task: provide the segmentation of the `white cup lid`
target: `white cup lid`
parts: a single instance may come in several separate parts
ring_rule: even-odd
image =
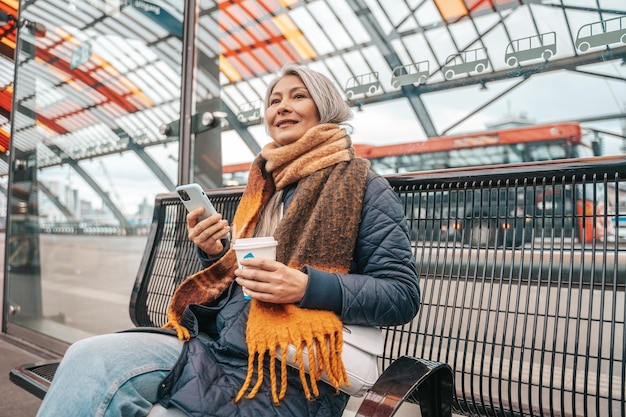
[[[234,241],[233,249],[237,250],[240,249],[244,249],[256,247],[261,247],[276,246],[277,242],[274,238],[270,236],[271,237],[242,238],[238,239]]]

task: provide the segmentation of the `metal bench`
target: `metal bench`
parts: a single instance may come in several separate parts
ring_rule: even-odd
[[[130,316],[136,326],[160,327],[167,321],[166,314],[170,298],[178,284],[185,278],[201,268],[192,242],[188,241],[185,221],[186,211],[175,193],[167,193],[156,196],[153,219],[147,244],[130,300]],[[453,392],[453,372],[447,364],[402,355],[384,370],[374,387],[366,394],[356,416],[391,416],[406,401],[418,404],[424,416],[451,416]],[[10,380],[38,397],[43,398],[54,376],[58,362],[25,364],[10,370]],[[207,192],[217,210],[227,218],[232,218],[242,192],[241,188]],[[401,339],[396,338],[394,333],[387,330],[386,352],[397,351]]]
[[[413,239],[422,292],[422,309],[407,325],[385,328],[386,348],[380,362],[383,373],[378,383],[365,398],[357,415],[390,415],[406,401],[419,403],[425,415],[449,414],[449,394],[453,391],[452,411],[456,414],[495,416],[626,416],[626,298],[626,243],[611,234],[611,219],[626,215],[619,207],[626,207],[626,161],[624,157],[515,166],[400,175],[387,177],[404,204]],[[165,322],[165,309],[177,282],[198,268],[192,246],[187,239],[183,222],[184,211],[173,194],[157,197],[154,224],[131,301],[131,315],[136,325],[160,325]],[[228,219],[232,217],[241,190],[226,190],[211,192],[211,198]],[[11,373],[16,382],[28,370]],[[37,377],[28,379],[28,388],[36,386]],[[454,388],[447,364],[454,372]],[[389,412],[376,414],[376,408]],[[593,239],[603,234],[609,238]]]

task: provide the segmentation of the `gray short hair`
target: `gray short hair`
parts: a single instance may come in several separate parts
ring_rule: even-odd
[[[289,63],[282,67],[277,77],[269,83],[266,93],[264,104],[266,109],[269,107],[269,99],[276,84],[284,77],[290,75],[296,75],[301,79],[316,105],[320,118],[320,123],[335,123],[340,124],[345,122],[353,116],[349,106],[346,102],[337,88],[329,78],[318,72],[294,63]]]

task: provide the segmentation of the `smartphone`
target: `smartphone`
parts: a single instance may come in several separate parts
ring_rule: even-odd
[[[199,216],[198,221],[202,220],[216,213],[216,211],[210,200],[199,184],[191,183],[192,184],[181,185],[176,187],[176,191],[184,205],[189,212],[199,207],[204,207],[204,212]]]

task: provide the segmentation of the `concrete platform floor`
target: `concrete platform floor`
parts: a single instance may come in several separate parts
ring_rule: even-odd
[[[41,400],[23,389],[12,383],[9,379],[9,372],[16,365],[52,359],[52,356],[40,351],[36,348],[16,339],[10,337],[5,334],[0,334],[0,417],[34,417],[39,407]]]

